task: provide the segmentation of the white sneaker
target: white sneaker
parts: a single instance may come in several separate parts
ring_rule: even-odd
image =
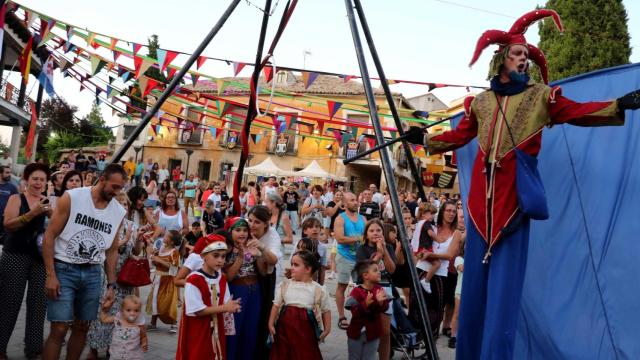
[[[429,283],[426,279],[422,279],[420,282],[422,286],[423,289],[429,294],[433,293],[432,292],[430,282]]]

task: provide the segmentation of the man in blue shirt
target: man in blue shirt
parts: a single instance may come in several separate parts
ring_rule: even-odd
[[[189,216],[189,208],[191,208],[192,215],[194,213],[194,206],[195,200],[196,190],[198,183],[198,181],[194,179],[194,175],[190,173],[186,181],[185,179],[183,190],[184,188],[184,205],[185,211]]]
[[[142,186],[142,178],[145,168],[144,163],[142,159],[140,159],[136,166],[135,171],[134,173],[136,186]]]
[[[10,196],[14,194],[18,194],[18,190],[15,185],[11,184],[11,168],[7,166],[0,166],[0,245],[3,245],[6,234],[3,227],[3,216],[6,205]]]

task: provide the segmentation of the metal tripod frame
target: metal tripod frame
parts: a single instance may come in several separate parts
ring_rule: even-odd
[[[110,159],[110,163],[118,163],[133,143],[155,115],[164,103],[169,97],[191,67],[197,60],[204,50],[226,22],[241,0],[232,0],[230,4],[220,18],[186,62],[180,70],[173,78],[164,91],[158,98],[154,104],[144,115],[140,122],[125,142]]]
[[[413,306],[418,306],[425,340],[430,358],[434,360],[438,359],[438,354],[428,318],[426,302],[422,292],[422,288],[420,284],[404,222],[403,222],[399,199],[388,147],[380,148],[380,156],[396,223],[399,236],[405,257],[409,267],[412,283],[412,290],[418,302]],[[353,39],[369,110],[376,138],[378,144],[384,144],[384,136],[377,110],[374,94],[354,13],[354,2],[359,16],[361,25],[370,50],[375,62],[389,105],[393,113],[394,107],[389,87],[386,84],[383,71],[375,49],[362,7],[359,0],[345,0],[347,15]],[[419,177],[415,181],[421,185]],[[394,115],[395,120],[397,115],[397,110]],[[402,127],[398,126],[398,132]],[[404,146],[408,147],[405,141]]]

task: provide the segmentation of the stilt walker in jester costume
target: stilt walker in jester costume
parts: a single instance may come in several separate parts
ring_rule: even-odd
[[[544,192],[536,167],[536,157],[540,151],[543,127],[558,124],[570,124],[580,126],[624,125],[624,110],[634,110],[640,108],[640,91],[635,91],[613,101],[578,103],[563,97],[559,87],[549,87],[546,61],[542,51],[527,42],[523,34],[531,24],[545,17],[552,17],[558,29],[563,30],[559,15],[553,10],[539,9],[525,14],[515,22],[509,31],[490,30],[483,33],[478,42],[470,65],[475,63],[484,49],[493,44],[500,45],[492,59],[489,76],[490,89],[465,100],[463,118],[455,129],[441,133],[423,135],[417,131],[409,141],[423,144],[431,155],[458,149],[477,137],[479,148],[473,167],[467,205],[471,225],[468,230],[457,348],[457,359],[503,359],[512,359],[528,252],[530,218],[542,220],[548,217]],[[529,78],[529,60],[537,65],[545,84],[536,83]]]

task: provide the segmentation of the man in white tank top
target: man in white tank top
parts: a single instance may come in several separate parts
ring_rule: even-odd
[[[57,201],[53,215],[45,233],[43,243],[43,257],[47,276],[45,286],[48,299],[47,317],[51,324],[50,334],[45,344],[43,359],[59,359],[61,346],[71,322],[73,322],[72,331],[67,348],[67,359],[79,359],[84,348],[89,322],[96,319],[102,291],[102,263],[107,277],[107,288],[105,299],[113,299],[116,278],[115,269],[118,255],[116,238],[126,211],[114,198],[123,188],[127,180],[127,174],[121,165],[109,164],[105,169],[95,186],[79,188],[65,192]]]

